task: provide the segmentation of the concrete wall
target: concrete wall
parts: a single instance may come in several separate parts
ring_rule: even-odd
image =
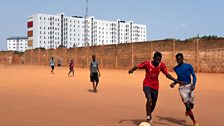
[[[196,39],[192,40],[185,41],[169,40],[151,41],[145,42],[114,45],[97,46],[91,47],[73,48],[69,49],[63,48],[44,50],[39,49],[31,50],[26,51],[23,55],[18,56],[12,52],[0,52],[1,60],[5,56],[13,58],[12,64],[17,64],[21,62],[21,56],[26,64],[49,65],[49,61],[51,57],[54,57],[57,66],[58,60],[62,60],[62,66],[68,66],[70,60],[74,60],[75,64],[75,67],[82,68],[87,68],[91,59],[92,55],[96,55],[100,68],[119,69],[129,69],[133,66],[146,60],[152,59],[154,52],[159,51],[163,54],[162,60],[167,66],[168,70],[172,70],[176,64],[175,55],[179,52],[184,53],[185,62],[192,64],[196,72],[215,72],[224,73],[224,39]]]

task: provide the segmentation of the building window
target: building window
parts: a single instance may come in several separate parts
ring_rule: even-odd
[[[33,21],[31,21],[27,23],[27,27],[29,28],[33,27]]]

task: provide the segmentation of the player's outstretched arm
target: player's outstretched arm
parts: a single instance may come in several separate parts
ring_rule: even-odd
[[[130,74],[132,74],[137,68],[137,66],[135,66],[127,72]]]
[[[171,86],[169,87],[174,88],[177,83],[178,82],[174,82],[169,85]]]
[[[169,74],[167,74],[166,77],[171,80],[175,82],[175,83],[179,83],[181,85],[185,85],[185,83],[181,81],[179,81],[173,77]]]
[[[194,91],[196,83],[197,77],[196,79],[196,75],[192,66],[191,64],[190,67],[190,72],[193,78],[193,84],[191,86],[191,91]]]

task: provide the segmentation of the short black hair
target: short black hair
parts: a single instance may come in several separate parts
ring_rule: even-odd
[[[96,59],[96,55],[92,55],[92,59],[94,56]]]
[[[182,53],[177,53],[176,56],[176,58],[180,56],[180,57],[184,58]]]
[[[161,57],[162,59],[162,54],[159,52],[155,52],[154,54],[154,58],[157,57]]]

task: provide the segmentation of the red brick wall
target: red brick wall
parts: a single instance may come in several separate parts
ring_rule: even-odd
[[[201,72],[217,72],[224,73],[224,39],[195,39],[193,40],[185,41],[169,40],[151,41],[136,43],[125,44],[100,46],[76,48],[69,49],[61,48],[57,49],[43,50],[39,49],[31,50],[26,51],[24,55],[25,59],[25,64],[39,64],[48,65],[51,57],[55,57],[54,58],[57,65],[58,59],[62,59],[62,65],[67,67],[71,59],[73,59],[75,63],[75,67],[82,68],[87,68],[91,59],[92,55],[96,55],[100,68],[119,69],[129,69],[133,66],[137,64],[146,60],[151,60],[153,56],[154,52],[159,51],[163,54],[162,60],[170,71],[176,64],[175,55],[179,52],[184,53],[185,62],[192,64],[196,71]],[[15,64],[19,63],[20,57],[18,56],[14,56],[13,52],[0,52],[0,59],[6,55],[10,56],[14,58],[13,63]]]

